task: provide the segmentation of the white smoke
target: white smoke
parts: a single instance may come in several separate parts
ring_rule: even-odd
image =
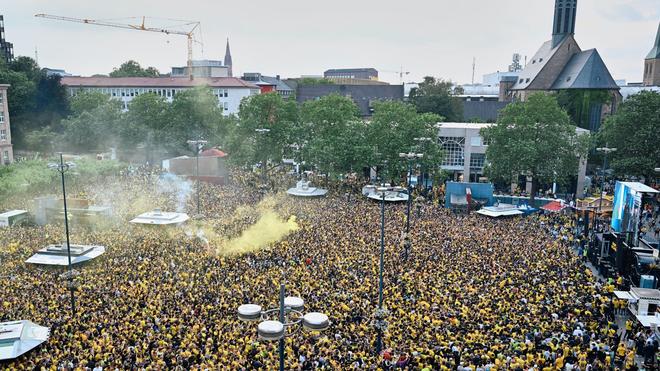
[[[187,199],[192,192],[192,184],[191,182],[171,173],[165,173],[160,176],[157,184],[159,192],[169,194],[175,195],[177,204],[176,212],[184,212]]]

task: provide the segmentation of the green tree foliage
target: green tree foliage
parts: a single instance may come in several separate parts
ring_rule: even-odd
[[[294,155],[292,145],[296,143],[293,133],[298,117],[298,108],[295,102],[283,99],[278,93],[273,93],[254,95],[242,100],[237,121],[233,121],[228,135],[227,146],[233,162],[240,165],[253,164],[267,160],[280,164],[282,158]],[[265,133],[258,133],[256,129],[270,129]]]
[[[557,95],[557,100],[560,106],[565,109],[575,124],[579,127],[589,130],[591,129],[589,121],[591,109],[594,105],[601,105],[607,102],[611,99],[611,94],[606,90],[570,89],[572,90],[560,90]]]
[[[219,145],[223,143],[228,130],[230,120],[224,117],[222,109],[218,105],[218,99],[207,86],[201,86],[196,88],[181,92],[175,95],[171,104],[169,117],[166,124],[160,129],[159,140],[165,144],[171,143],[169,149],[176,153],[189,153],[189,146],[186,141],[202,138],[209,141],[209,145]]]
[[[26,161],[16,162],[8,166],[0,167],[0,197],[7,198],[15,195],[19,197],[23,196],[26,192],[42,192],[47,189],[51,189],[58,182],[59,172],[47,169],[48,161],[42,160],[30,160]],[[67,172],[67,182],[73,182],[86,181],[90,179],[96,179],[100,176],[117,174],[125,166],[117,162],[106,160],[100,161],[85,159],[75,160],[76,166],[76,171]],[[59,159],[51,159],[51,162],[59,161]]]
[[[311,100],[303,103],[300,112],[300,122],[296,131],[296,143],[300,149],[298,159],[308,164],[316,166],[321,172],[333,175],[358,170],[363,166],[368,165],[365,161],[369,151],[368,145],[365,140],[366,127],[360,119],[359,109],[351,99],[340,95],[332,94],[316,100]]]
[[[118,68],[114,68],[112,72],[108,73],[110,77],[157,77],[160,75],[158,70],[153,67],[149,67],[145,69],[141,67],[139,63],[133,60],[128,60],[130,61],[125,62]]]
[[[8,91],[8,100],[13,142],[16,148],[26,148],[25,138],[32,130],[41,130],[52,126],[56,130],[61,129],[60,124],[61,118],[68,114],[68,102],[65,89],[61,84],[59,75],[48,77],[45,72],[41,71],[35,61],[28,57],[20,56],[8,64],[0,60],[0,83],[11,85]]]
[[[461,101],[452,95],[452,88],[453,84],[450,80],[437,79],[426,75],[423,82],[419,83],[419,87],[411,89],[409,96],[409,100],[417,109],[421,113],[433,113],[446,118],[446,121],[455,122],[459,122],[463,120],[463,113]]]
[[[167,128],[171,122],[169,121],[170,115],[170,105],[165,98],[153,93],[146,93],[136,97],[130,102],[128,112],[126,112],[124,124],[120,127],[120,135],[121,141],[119,147],[125,150],[135,149],[140,145],[144,145],[145,153],[147,161],[153,162],[153,150],[159,148],[170,148],[176,146],[175,142],[168,133]]]
[[[380,175],[384,179],[396,180],[397,176],[403,174],[407,171],[408,163],[399,157],[399,153],[415,152],[424,154],[424,158],[419,162],[431,173],[442,159],[442,152],[437,142],[437,130],[435,126],[441,120],[440,116],[430,113],[419,114],[413,105],[395,101],[385,101],[374,103],[374,114],[371,121],[366,125],[367,131],[366,137],[367,143],[372,150],[368,158],[371,166],[380,166],[383,170]],[[421,144],[414,138],[431,138],[431,141]]]
[[[536,190],[539,182],[549,183],[555,180],[562,184],[577,173],[579,157],[585,155],[588,149],[589,134],[578,135],[569,115],[557,104],[556,97],[540,93],[532,95],[526,102],[517,102],[510,104],[502,110],[496,124],[482,130],[483,137],[490,142],[486,153],[489,163],[485,170],[491,178],[509,181],[520,174],[533,176],[532,198]]]
[[[599,142],[618,149],[608,156],[611,160],[611,166],[618,175],[641,176],[651,178],[655,176],[654,168],[660,167],[660,92],[641,92],[628,98],[619,108],[617,112],[606,120],[598,135]]]
[[[297,80],[298,85],[301,86],[322,85],[331,85],[336,83],[330,79],[322,78],[304,77]]]
[[[72,115],[62,122],[64,130],[61,139],[60,147],[63,143],[65,148],[77,151],[105,151],[110,147],[116,147],[119,141],[118,134],[122,120],[121,103],[99,92],[82,92],[71,99]]]

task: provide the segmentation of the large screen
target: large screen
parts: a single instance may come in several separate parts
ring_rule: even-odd
[[[611,225],[613,230],[620,233],[633,233],[633,240],[636,240],[642,204],[642,193],[634,189],[627,184],[622,182],[617,182],[615,186],[614,200]]]

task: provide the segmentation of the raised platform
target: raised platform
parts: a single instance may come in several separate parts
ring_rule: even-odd
[[[404,190],[399,191],[385,191],[385,202],[401,202],[408,201],[408,193]],[[378,201],[382,201],[382,194],[376,191],[376,186],[372,185],[367,185],[362,188],[362,194],[368,198],[374,200]],[[384,185],[389,187],[389,184]]]
[[[298,197],[309,197],[309,198],[326,196],[328,190],[320,188],[310,186],[308,181],[301,181],[297,182],[296,187],[291,188],[287,190],[287,194]]]
[[[174,224],[176,225],[181,224],[190,219],[188,215],[184,213],[170,212],[164,212],[159,209],[141,214],[129,222],[131,223],[138,224],[161,225],[170,225]]]
[[[14,359],[38,346],[49,338],[50,333],[50,329],[46,327],[40,326],[28,320],[23,320],[19,321],[5,322],[0,323],[0,361]]]
[[[58,244],[50,245],[42,249],[24,262],[32,264],[64,266],[68,265],[68,252],[66,246],[66,242],[62,244]],[[94,259],[101,255],[105,252],[105,247],[97,245],[81,245],[71,244],[71,264],[73,265]]]

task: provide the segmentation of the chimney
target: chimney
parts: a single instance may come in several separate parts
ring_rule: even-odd
[[[552,39],[552,45],[554,49],[567,35],[574,35],[575,31],[576,12],[577,6],[577,0],[555,0],[555,4]]]

